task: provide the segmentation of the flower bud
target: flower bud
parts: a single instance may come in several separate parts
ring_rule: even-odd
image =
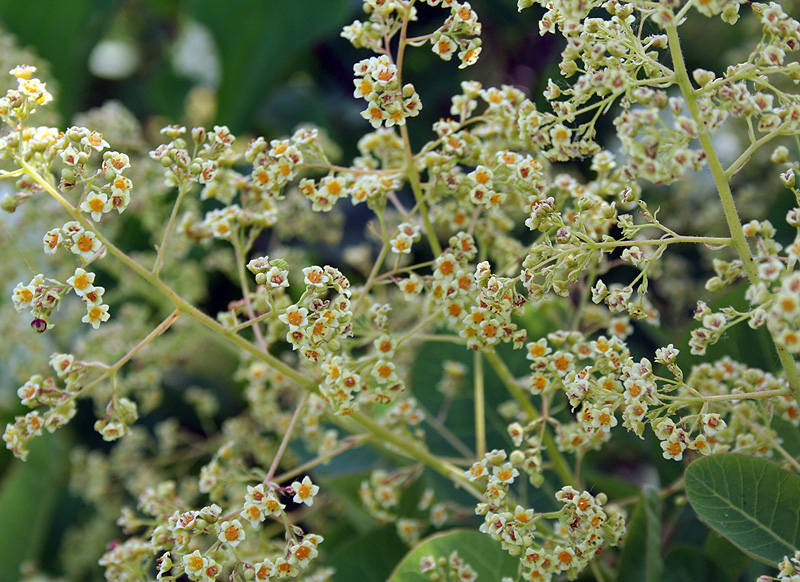
[[[200,145],[205,142],[206,136],[206,132],[205,128],[201,127],[196,127],[191,131],[192,138],[195,144]]]
[[[10,194],[6,194],[0,201],[0,208],[4,211],[9,213],[13,213],[16,209],[19,204],[19,199],[15,196]]]
[[[577,201],[577,206],[580,211],[584,212],[593,209],[597,204],[597,199],[590,197],[592,196],[582,195]]]
[[[693,71],[693,76],[695,81],[702,87],[703,87],[715,79],[715,74],[711,71],[699,68]]]
[[[37,318],[32,321],[31,324],[32,329],[38,333],[43,333],[47,328],[47,322],[41,318]]]
[[[525,459],[525,454],[519,450],[515,450],[511,452],[509,459],[513,466],[520,466],[524,463]]]
[[[730,3],[725,6],[721,14],[722,20],[728,24],[733,25],[738,21],[739,17],[739,3]],[[754,7],[757,3],[752,3]]]
[[[529,475],[529,482],[532,486],[537,488],[541,486],[544,482],[544,478],[543,474],[539,473],[534,473]]]
[[[495,466],[499,466],[503,464],[507,458],[507,453],[503,450],[496,450],[496,449],[486,454],[486,457],[489,463]]]
[[[724,281],[720,277],[714,276],[707,280],[705,285],[705,289],[710,292],[715,293],[721,291],[724,286]]]
[[[773,163],[780,164],[788,162],[789,153],[789,149],[785,146],[777,146],[773,151],[771,155],[770,159]]]

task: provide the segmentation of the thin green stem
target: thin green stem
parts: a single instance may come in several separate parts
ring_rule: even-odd
[[[485,401],[484,386],[483,360],[479,349],[474,352],[474,413],[476,448],[476,454],[479,459],[483,458],[486,453]]]
[[[705,123],[700,112],[697,100],[697,95],[693,87],[685,65],[676,26],[672,24],[666,27],[669,48],[672,58],[677,82],[683,95],[692,118],[697,122],[700,129],[698,137],[704,152],[713,177],[731,235],[731,242],[739,255],[751,285],[756,285],[760,281],[755,261],[745,235],[726,173],[721,164],[710,136],[705,129]],[[773,336],[773,342],[796,401],[800,404],[800,375],[792,356],[786,349],[775,342]]]
[[[441,255],[442,250],[429,216],[422,189],[419,174],[416,167],[406,123],[399,125],[403,144],[403,150],[405,161],[406,176],[415,198],[424,224],[426,234],[434,256]],[[402,83],[402,77],[405,49],[408,43],[407,32],[413,1],[406,8],[400,31],[396,62],[398,83]]]
[[[127,267],[169,299],[178,311],[185,313],[205,326],[234,344],[244,351],[251,354],[272,367],[308,390],[316,392],[318,388],[315,382],[299,373],[292,367],[271,354],[263,351],[253,344],[240,336],[231,332],[216,320],[198,309],[179,295],[156,275],[145,268],[108,240],[102,233],[95,231],[94,226],[63,197],[60,192],[49,183],[23,160],[18,158],[18,163],[25,169],[28,174],[52,196],[61,203],[70,214],[86,228],[92,231],[109,252]]]
[[[728,246],[732,245],[732,237],[680,236],[675,237],[671,237],[655,239],[633,240],[607,241],[595,243],[595,249],[603,249],[627,246],[662,246],[680,243],[689,243],[719,246]]]
[[[179,186],[177,198],[173,207],[160,244],[157,248],[157,256],[152,270],[153,274],[158,276],[163,266],[165,251],[174,229],[174,224],[183,198],[189,190],[189,185],[185,179]]]
[[[256,319],[252,304],[252,299],[249,287],[249,279],[247,275],[245,264],[245,258],[238,240],[233,243],[238,277],[243,296],[245,310],[250,321],[254,321]],[[265,353],[267,350],[267,346],[258,323],[254,322],[252,328],[258,345]]]
[[[763,400],[783,396],[791,395],[792,391],[786,387],[781,389],[763,390],[746,393],[710,395],[700,395],[693,397],[680,396],[660,395],[661,399],[668,400],[672,402],[699,403],[702,402],[752,400]]]
[[[389,430],[373,419],[358,411],[350,413],[349,417],[367,430],[378,439],[381,446],[392,445],[400,452],[427,465],[459,486],[463,488],[474,497],[483,501],[483,494],[464,476],[464,472],[457,467],[433,455],[417,444]]]
[[[465,462],[472,463],[471,459],[476,456],[474,452],[469,449],[469,447],[459,440],[443,423],[439,418],[426,412],[425,419],[428,424],[463,456]]]
[[[233,327],[229,328],[229,331],[234,332],[238,332],[275,315],[274,311],[271,310],[267,312],[251,319],[249,319]]]
[[[282,439],[278,449],[273,459],[272,463],[264,480],[264,484],[271,482],[277,469],[283,454],[293,433],[294,427],[300,415],[300,413],[305,406],[307,398],[307,394],[305,392],[297,404],[286,431]]]
[[[406,174],[420,212],[431,249],[434,256],[438,256],[442,254],[442,249],[437,237],[430,218],[421,185],[419,174],[416,167],[410,144],[410,140],[406,124],[400,125],[401,135],[404,145],[404,154],[406,162]]]
[[[371,436],[363,433],[362,435],[354,435],[343,439],[340,445],[333,449],[291,469],[272,478],[275,483],[281,483],[307,472],[311,469],[337,456],[342,453],[359,445]]]
[[[725,176],[729,179],[739,172],[742,167],[747,163],[755,151],[773,139],[781,135],[785,134],[783,130],[779,129],[769,133],[754,141],[725,171]]]
[[[541,416],[524,393],[522,389],[516,382],[507,366],[495,351],[485,353],[486,358],[503,384],[531,420],[536,420]],[[543,444],[556,472],[563,484],[573,484],[573,476],[569,464],[559,450],[551,433],[545,427],[542,432],[542,438]]]

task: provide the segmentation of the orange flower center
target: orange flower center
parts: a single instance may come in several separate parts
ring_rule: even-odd
[[[88,278],[84,274],[76,277],[74,281],[74,287],[80,290],[85,289],[89,284]]]
[[[225,538],[229,541],[236,541],[239,537],[239,530],[234,524],[230,524],[225,530]]]
[[[94,241],[91,237],[87,236],[82,236],[76,243],[80,251],[85,252],[92,250]]]

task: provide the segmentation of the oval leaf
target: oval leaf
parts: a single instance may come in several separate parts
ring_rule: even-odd
[[[800,478],[763,459],[737,454],[721,454],[699,459],[688,467],[685,477],[686,488],[689,500],[700,519],[750,555],[774,565],[787,555],[792,555],[800,545]]]
[[[661,554],[661,502],[657,490],[647,486],[643,491],[634,511],[629,525],[623,552],[621,556],[618,577],[618,582],[659,582],[662,576],[663,568],[663,562]]]
[[[449,558],[453,551],[458,552],[458,556],[473,568],[477,574],[477,582],[499,582],[504,576],[516,579],[520,560],[512,557],[502,549],[500,544],[487,535],[473,530],[452,530],[447,532],[434,535],[424,540],[404,557],[390,577],[387,582],[430,582],[429,575],[421,572],[419,564],[423,556],[433,556],[434,560],[441,558]]]

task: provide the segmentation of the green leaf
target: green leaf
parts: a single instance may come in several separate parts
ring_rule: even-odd
[[[3,0],[0,4],[0,20],[19,38],[20,44],[33,46],[38,54],[52,65],[51,69],[59,83],[58,104],[66,120],[81,106],[80,99],[89,77],[87,61],[90,52],[105,30],[118,5],[118,0],[40,0],[36,2],[25,0]]]
[[[215,0],[193,0],[192,5],[194,16],[210,28],[219,47],[222,64],[222,80],[219,92],[218,117],[235,131],[243,127],[259,101],[291,69],[292,59],[307,52],[315,43],[336,33],[346,22],[352,7],[344,0],[306,0],[302,2],[286,2],[282,0],[242,0],[234,3]]]
[[[737,454],[719,454],[697,460],[688,467],[685,477],[686,489],[690,503],[701,520],[753,557],[763,560],[773,565],[800,547],[800,478],[763,459]]]
[[[703,545],[703,552],[726,576],[728,580],[737,580],[741,579],[746,568],[750,565],[754,563],[752,559],[726,538],[715,531],[709,532]]]
[[[51,524],[56,501],[64,486],[64,471],[66,467],[65,448],[59,435],[46,435],[35,439],[30,444],[28,460],[24,463],[17,461],[12,461],[12,467],[3,479],[0,488],[0,569],[4,581],[13,582],[20,578],[20,566],[24,561],[34,559],[40,554]]]
[[[419,563],[423,556],[431,556],[435,559],[449,557],[454,551],[476,571],[478,581],[486,581],[499,582],[504,576],[516,579],[520,560],[511,556],[501,548],[501,544],[488,536],[473,530],[451,530],[447,532],[436,534],[424,540],[405,556],[389,578],[387,582],[429,582],[429,576],[420,572]]]
[[[695,582],[699,580],[706,582],[726,582],[728,578],[707,555],[691,547],[678,547],[668,553],[664,561],[664,572],[660,582]]]
[[[386,581],[392,569],[403,556],[405,545],[396,535],[396,524],[388,524],[355,539],[326,560],[326,564],[332,566],[336,572],[334,577],[336,581],[380,582]]]
[[[618,577],[618,582],[660,582],[664,566],[661,554],[661,522],[660,518],[661,502],[657,490],[647,486],[643,491],[640,499],[635,508],[629,525],[623,552],[621,556]]]

